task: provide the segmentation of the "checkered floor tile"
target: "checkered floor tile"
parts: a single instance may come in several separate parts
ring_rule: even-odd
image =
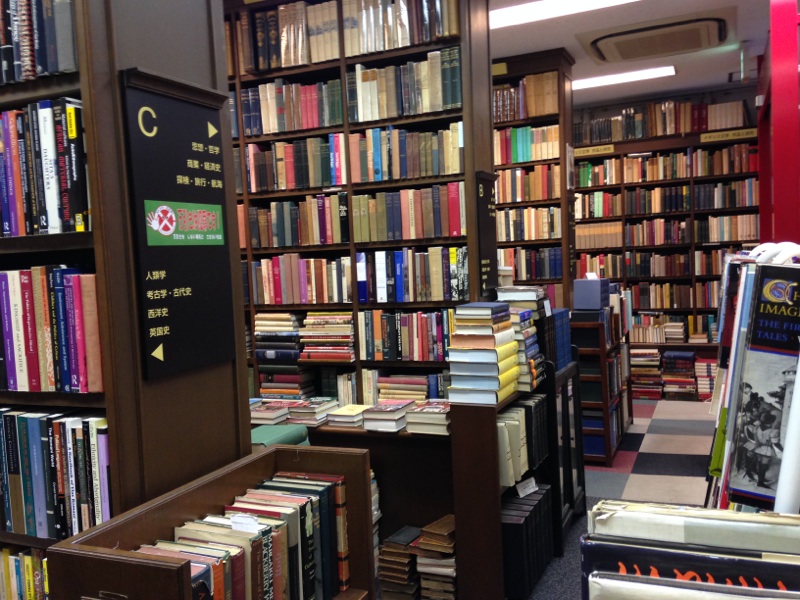
[[[707,487],[706,475],[715,422],[714,415],[709,415],[709,404],[673,401],[635,401],[633,406],[634,422],[622,439],[612,467],[586,466],[586,492],[588,496],[612,499],[665,502],[698,505],[704,504]]]

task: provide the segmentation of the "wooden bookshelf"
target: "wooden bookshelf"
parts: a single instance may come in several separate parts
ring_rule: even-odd
[[[355,600],[375,597],[372,528],[372,498],[369,454],[363,450],[303,447],[299,446],[270,446],[166,493],[95,528],[53,546],[48,553],[48,571],[50,579],[50,595],[55,600],[83,597],[101,597],[111,591],[122,596],[146,598],[156,593],[162,600],[192,600],[189,561],[133,553],[140,546],[161,539],[173,539],[173,529],[188,520],[219,513],[234,497],[282,470],[345,475],[347,510],[347,532],[350,555],[351,589],[336,596],[337,600]]]
[[[139,210],[135,204],[123,106],[126,85],[148,79],[151,92],[185,98],[221,119],[222,151],[217,158],[228,198],[233,198],[229,126],[225,106],[224,50],[220,10],[215,2],[146,3],[135,6],[123,1],[89,1],[72,5],[78,71],[3,86],[2,110],[20,109],[33,102],[67,96],[81,99],[91,212],[92,232],[0,238],[0,270],[23,269],[46,264],[80,265],[84,273],[96,273],[104,392],[96,393],[0,392],[2,404],[27,409],[41,406],[46,413],[90,409],[106,417],[109,428],[110,471],[109,480],[112,514],[119,514],[196,477],[246,455],[250,451],[247,407],[238,401],[245,393],[244,343],[241,311],[219,307],[220,318],[236,324],[229,358],[162,378],[145,376],[146,335],[138,313],[145,298],[136,267],[141,255],[137,245]],[[233,288],[232,308],[241,304],[241,290],[230,273],[237,260],[237,248],[224,243],[224,267],[208,279]],[[47,549],[55,540],[5,532],[0,535],[3,543],[32,548]],[[223,207],[225,240],[236,240],[235,208],[228,202]],[[54,598],[64,593],[65,577],[51,573],[50,590]],[[149,78],[142,72],[121,74],[133,66],[158,72],[158,77]],[[170,34],[152,37],[152,23],[157,22]],[[206,340],[196,350],[199,356],[215,341]],[[204,302],[199,298],[185,301],[194,307]]]
[[[495,171],[499,176],[496,184],[498,231],[501,219],[508,218],[514,209],[551,205],[559,208],[561,212],[560,221],[561,237],[546,239],[530,239],[500,242],[497,246],[507,249],[509,257],[524,248],[542,253],[542,247],[550,247],[561,253],[561,275],[550,274],[549,264],[543,273],[521,272],[516,266],[514,270],[514,284],[521,284],[525,281],[544,279],[555,286],[556,296],[550,298],[556,307],[571,307],[571,283],[575,276],[574,264],[571,258],[574,247],[574,221],[572,217],[571,186],[568,174],[571,167],[568,163],[569,148],[572,144],[572,111],[571,70],[574,60],[564,48],[554,50],[497,59],[492,64],[492,82],[495,87],[506,85],[519,89],[520,83],[527,76],[555,73],[556,110],[552,114],[531,116],[525,119],[507,119],[512,114],[505,114],[502,105],[503,94],[497,93],[494,108],[494,125],[496,133],[509,128],[556,126],[558,131],[558,150],[553,158],[521,162],[500,164],[501,157],[495,156]],[[530,202],[504,201],[501,192],[502,171],[519,170],[526,176],[540,165],[559,166],[560,172],[552,198]],[[516,265],[510,258],[505,262],[510,266]]]

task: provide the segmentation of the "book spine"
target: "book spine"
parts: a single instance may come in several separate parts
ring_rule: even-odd
[[[19,276],[22,306],[24,349],[29,387],[29,391],[37,392],[42,390],[40,376],[36,318],[32,279],[32,273],[28,270],[19,271]]]
[[[55,482],[56,494],[56,516],[58,531],[58,539],[65,539],[71,535],[71,515],[66,491],[67,487],[67,470],[65,456],[66,443],[65,440],[66,422],[63,420],[55,420],[53,424],[53,442],[55,458],[55,472],[56,478]]]
[[[4,531],[13,532],[12,516],[11,499],[9,483],[9,467],[7,457],[7,452],[5,422],[4,418],[0,415],[0,490],[2,491],[3,509],[3,518],[2,522]]]
[[[58,337],[60,348],[61,389],[65,392],[71,392],[70,345],[74,343],[74,335],[70,335],[70,324],[72,320],[71,311],[67,304],[66,289],[64,283],[65,275],[77,273],[75,269],[66,269],[56,268],[54,272],[54,284]]]
[[[43,538],[48,537],[48,526],[47,503],[45,473],[45,458],[42,451],[41,415],[37,416],[31,415],[26,418],[30,461],[31,484],[35,524],[35,536]]]
[[[37,536],[37,521],[35,511],[31,458],[27,420],[24,415],[20,415],[17,419],[18,450],[19,454],[20,475],[24,515],[24,531],[26,535]]]

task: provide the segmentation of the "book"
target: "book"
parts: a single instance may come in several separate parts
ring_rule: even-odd
[[[448,398],[451,403],[486,404],[499,404],[514,394],[518,389],[518,382],[515,378],[511,383],[497,391],[463,388],[456,388],[451,385],[448,389]]]
[[[508,312],[509,308],[508,303],[498,302],[473,302],[465,304],[459,305],[455,308],[456,318],[463,317],[469,318],[472,317],[484,317],[493,319],[500,315]]]
[[[517,353],[518,349],[517,341],[512,341],[496,348],[475,349],[455,348],[450,347],[448,356],[451,363],[459,362],[474,363],[498,363]]]

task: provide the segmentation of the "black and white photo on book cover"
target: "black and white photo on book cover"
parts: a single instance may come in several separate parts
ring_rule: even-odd
[[[742,358],[743,366],[732,447],[729,481],[731,494],[744,496],[743,503],[752,498],[762,505],[773,503],[786,437],[800,433],[787,430],[788,419],[797,368],[800,327],[800,268],[771,265],[758,265],[746,343]]]

